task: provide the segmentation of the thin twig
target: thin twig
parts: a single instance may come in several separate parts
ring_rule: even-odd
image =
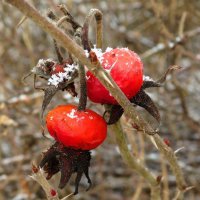
[[[160,43],[155,46],[152,48],[148,50],[142,54],[141,53],[141,58],[144,59],[145,59],[164,50],[168,48],[171,49],[172,49],[178,44],[184,41],[185,41],[185,39],[192,37],[200,33],[200,27],[198,27],[194,29],[184,33],[181,38],[180,36],[179,36],[175,38],[173,42],[171,41],[169,41],[165,43]]]
[[[182,17],[181,15],[180,25],[179,23],[178,33],[179,37],[183,37],[184,35],[184,28],[187,15],[187,12],[183,12]]]

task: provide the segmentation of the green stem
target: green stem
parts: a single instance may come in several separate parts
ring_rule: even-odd
[[[139,174],[150,184],[151,190],[151,200],[160,200],[160,186],[156,179],[147,168],[143,166],[142,162],[137,161],[137,158],[132,155],[129,150],[126,142],[125,133],[124,133],[122,128],[120,122],[118,122],[113,125],[110,126],[114,133],[115,133],[116,141],[120,150],[122,157],[125,161],[129,167],[130,167]]]

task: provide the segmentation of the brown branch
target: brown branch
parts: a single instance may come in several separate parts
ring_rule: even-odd
[[[156,133],[150,137],[154,140],[157,146],[160,151],[168,161],[176,178],[177,184],[180,190],[185,190],[185,181],[180,167],[178,164],[177,159],[173,152],[171,148],[166,145],[160,137],[155,131],[150,124],[145,121],[135,110],[135,109],[130,102],[116,84],[108,73],[101,67],[100,63],[92,64],[89,59],[85,55],[84,50],[78,45],[67,35],[44,17],[40,15],[38,11],[27,3],[26,1],[22,0],[5,0],[20,10],[24,14],[38,24],[38,25],[55,39],[62,44],[63,48],[64,47],[76,57],[78,58],[83,65],[87,66],[90,71],[97,77],[104,86],[108,89],[112,96],[114,96],[118,103],[122,106],[125,111],[125,114],[134,121],[135,124],[139,127],[146,133]]]

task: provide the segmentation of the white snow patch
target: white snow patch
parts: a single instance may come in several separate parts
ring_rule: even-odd
[[[176,44],[172,42],[168,42],[168,44],[169,48],[173,48],[175,45]]]
[[[54,117],[52,115],[50,118],[51,122],[52,121]]]
[[[69,93],[62,93],[64,94],[63,97],[67,100],[71,100],[72,98],[71,94]]]
[[[60,72],[56,74],[53,74],[48,80],[48,85],[53,85],[57,87],[58,87],[59,83],[63,82],[64,80],[68,80],[72,78],[71,75],[72,74],[78,69],[78,65],[74,64],[71,65],[69,64],[68,63],[64,69],[65,72]]]
[[[153,79],[151,77],[143,75],[143,81],[153,81]]]
[[[110,47],[107,47],[105,51],[105,52],[109,52],[114,49]]]
[[[90,50],[93,51],[96,55],[100,63],[104,62],[103,61],[103,54],[102,49],[98,48],[97,49],[95,44],[94,46],[95,47]]]
[[[47,63],[51,62],[55,64],[55,60],[54,62],[53,59],[49,58],[49,59],[44,60],[46,59],[39,59],[38,63],[37,63],[36,67],[41,68],[43,69],[46,65]]]
[[[89,57],[89,53],[88,50],[84,50],[85,54],[87,58]]]
[[[75,115],[76,110],[74,109],[72,109],[70,113],[67,114],[67,116],[73,119],[78,117],[79,116]]]
[[[85,117],[84,116],[77,118],[78,120],[76,121],[79,121],[85,119]]]
[[[122,50],[129,51],[128,47],[123,47],[125,48],[121,48]]]

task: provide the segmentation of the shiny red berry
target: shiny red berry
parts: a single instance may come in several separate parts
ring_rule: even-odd
[[[72,105],[62,105],[55,108],[48,113],[46,118],[46,122],[47,128],[51,136],[55,138],[55,140],[61,143],[67,147],[70,147],[74,149],[89,150],[94,149],[102,143],[106,137],[107,131],[107,125],[103,118],[92,110],[87,109],[84,111],[79,111],[76,106]]]
[[[62,73],[66,71],[64,71],[64,67],[65,65],[60,64],[56,64],[53,68],[50,74],[52,75],[55,74],[62,72]]]
[[[115,48],[117,49],[112,49],[111,51],[103,53],[103,54],[101,59],[103,68],[107,70],[109,72],[113,79],[124,93],[129,99],[136,95],[136,94],[140,89],[142,85],[143,81],[143,65],[138,55],[134,52],[126,48]],[[117,102],[108,91],[91,72],[87,71],[87,80],[88,96],[90,100],[96,103],[109,104],[117,104]]]

